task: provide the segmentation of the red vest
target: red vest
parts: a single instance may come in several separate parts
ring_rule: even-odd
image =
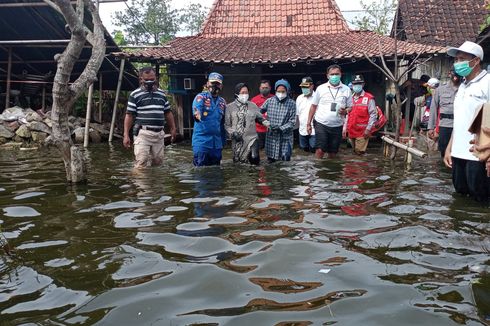
[[[364,95],[357,98],[353,97],[353,107],[351,112],[349,113],[348,118],[347,130],[349,138],[359,138],[363,137],[370,118],[368,107],[369,100],[374,100],[374,96],[367,92],[364,92]]]
[[[268,99],[274,96],[273,94],[270,94],[266,97],[265,97],[260,94],[256,95],[258,96],[253,97],[250,101],[256,104],[259,108],[260,109],[267,99]],[[267,132],[267,127],[266,127],[261,124],[257,122],[256,125],[256,132]],[[262,115],[264,119],[267,119],[267,113],[262,114]]]

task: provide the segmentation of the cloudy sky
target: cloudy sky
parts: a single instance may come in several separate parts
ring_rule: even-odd
[[[112,23],[112,17],[113,13],[119,10],[123,10],[126,8],[125,3],[122,2],[118,3],[104,3],[100,4],[101,17],[107,29],[111,32],[116,28]],[[347,11],[358,10],[362,9],[360,4],[360,0],[337,0],[337,3],[343,13],[344,17],[349,21],[359,13],[353,12],[344,12]],[[173,6],[178,9],[185,7],[191,3],[196,3],[198,2],[207,7],[210,8],[214,1],[215,0],[172,0]],[[370,3],[375,2],[381,0],[366,0],[363,2]]]

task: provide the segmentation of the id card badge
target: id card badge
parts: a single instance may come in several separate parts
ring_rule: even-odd
[[[332,112],[336,112],[337,110],[337,103],[333,102],[334,103],[331,103],[330,107],[330,111]]]

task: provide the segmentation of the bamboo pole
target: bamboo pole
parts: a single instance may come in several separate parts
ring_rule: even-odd
[[[46,88],[43,84],[42,93],[42,108],[43,112],[45,112],[46,106]]]
[[[99,98],[98,117],[98,122],[101,123],[102,123],[102,117],[103,99],[102,95],[103,89],[103,76],[101,73],[99,76]]]
[[[113,138],[115,123],[117,106],[122,83],[122,81],[124,70],[125,62],[125,58],[122,58],[121,61],[119,75],[117,87],[116,92],[115,100],[113,108],[111,124],[110,128],[109,141],[110,142],[112,142]]]
[[[87,148],[89,143],[89,139],[90,121],[92,104],[93,90],[94,87],[92,83],[89,88],[88,95],[87,106],[86,113],[86,117],[84,135],[84,147]]]
[[[8,58],[7,75],[6,90],[5,109],[8,109],[9,107],[10,100],[11,80],[12,60],[12,47],[9,47],[8,50]]]
[[[412,148],[409,146],[396,141],[387,136],[383,136],[382,139],[385,142],[396,147],[404,150],[416,156],[421,158],[425,158],[427,155],[427,153],[426,153],[414,148]]]

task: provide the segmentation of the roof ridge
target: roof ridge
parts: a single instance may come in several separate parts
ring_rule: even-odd
[[[228,36],[244,37],[248,36],[252,37],[264,35],[310,35],[327,34],[339,31],[350,31],[348,25],[335,0],[268,0],[264,1],[260,0],[215,0],[198,34],[210,38],[220,38]]]

